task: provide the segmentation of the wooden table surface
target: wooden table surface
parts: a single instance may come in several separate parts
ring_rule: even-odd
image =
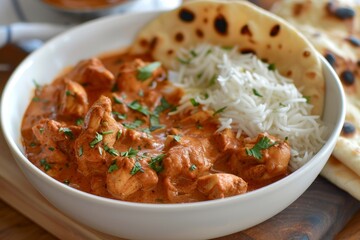
[[[302,196],[286,209],[274,217],[254,227],[241,232],[220,238],[221,240],[250,239],[299,239],[303,240],[310,239],[360,239],[360,201],[355,199],[320,176],[319,176],[306,192]],[[5,202],[6,197],[4,192],[0,187],[0,239],[4,240],[31,239],[57,239],[57,237],[42,227],[35,223],[34,219],[28,218],[14,208],[11,201]],[[0,49],[0,90],[1,92],[6,81],[13,70],[27,54],[17,47],[13,45],[8,45]]]

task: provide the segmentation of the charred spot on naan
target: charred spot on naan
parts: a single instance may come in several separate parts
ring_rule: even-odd
[[[346,121],[343,126],[341,133],[342,136],[346,137],[350,137],[354,136],[354,135],[356,132],[356,128],[354,124],[348,121]]]

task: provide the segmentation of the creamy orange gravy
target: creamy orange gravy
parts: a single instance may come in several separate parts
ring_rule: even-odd
[[[59,181],[83,191],[108,198],[112,198],[135,202],[160,203],[193,202],[236,195],[262,187],[285,177],[289,172],[286,164],[281,170],[275,170],[276,159],[258,160],[245,155],[245,146],[250,149],[255,140],[249,141],[245,135],[237,139],[231,131],[217,133],[218,120],[212,111],[202,110],[201,106],[195,106],[179,114],[170,114],[178,105],[184,91],[172,85],[167,79],[165,69],[157,68],[147,80],[137,80],[140,67],[135,64],[146,66],[153,61],[148,55],[133,56],[123,52],[99,58],[100,62],[90,60],[82,67],[80,63],[67,73],[59,77],[50,85],[38,86],[23,119],[21,131],[26,154],[30,161],[42,170]],[[63,106],[74,100],[81,98],[69,89],[68,80],[77,81],[87,96],[87,110],[82,112],[82,108],[76,108],[78,112],[71,111],[75,108]],[[111,73],[114,78],[108,77],[112,85],[100,84],[96,86],[86,80],[95,81]],[[145,113],[131,108],[135,101],[145,110]],[[219,181],[209,193],[207,188],[212,180]],[[102,112],[100,106],[111,107],[111,114]],[[287,144],[281,143],[272,147],[276,151]],[[94,144],[97,134],[101,135],[102,140]],[[156,111],[158,124],[152,123]],[[151,167],[150,162],[158,157],[158,161]],[[206,176],[219,176],[219,178],[206,179]],[[139,126],[128,126],[141,121]],[[264,156],[271,155],[270,149],[268,153],[263,152]],[[222,177],[221,173],[230,173]]]
[[[47,4],[62,8],[76,10],[87,9],[91,9],[109,7],[110,7],[125,1],[123,0],[88,0],[84,1],[74,0],[43,0],[43,2],[47,3]]]

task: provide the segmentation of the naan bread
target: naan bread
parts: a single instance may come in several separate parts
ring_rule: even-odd
[[[237,46],[242,53],[255,53],[259,58],[275,65],[282,75],[292,78],[296,86],[302,91],[303,95],[309,97],[311,103],[314,107],[312,111],[313,114],[321,115],[324,102],[325,83],[322,72],[322,67],[318,54],[308,40],[282,19],[246,1],[220,1],[205,0],[201,1],[191,1],[172,11],[162,13],[141,30],[135,41],[131,51],[135,54],[139,53],[150,52],[154,58],[170,69],[177,66],[176,55],[179,49],[193,47],[203,42],[224,46]]]
[[[323,170],[322,175],[360,200],[359,181],[360,183],[360,5],[359,1],[351,0],[336,1],[316,0],[300,0],[288,1],[284,0],[279,2],[273,6],[272,11],[287,20],[303,33],[325,57],[335,69],[341,79],[346,95],[346,121],[344,125],[342,133],[339,137],[331,158]]]

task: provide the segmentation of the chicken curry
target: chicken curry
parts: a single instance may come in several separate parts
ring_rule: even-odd
[[[191,106],[179,113],[174,113],[185,91],[170,82],[167,78],[167,72],[160,62],[154,62],[149,55],[131,55],[127,53],[118,53],[107,56],[84,60],[54,80],[51,84],[41,86],[35,82],[35,94],[24,116],[21,129],[25,151],[29,160],[39,168],[55,179],[74,188],[99,196],[133,202],[156,203],[183,203],[217,199],[241,194],[262,187],[278,180],[289,174],[290,147],[286,139],[280,139],[263,132],[253,139],[243,134],[237,137],[235,131],[228,129],[218,131],[218,116],[221,110],[206,110],[192,98]]]

